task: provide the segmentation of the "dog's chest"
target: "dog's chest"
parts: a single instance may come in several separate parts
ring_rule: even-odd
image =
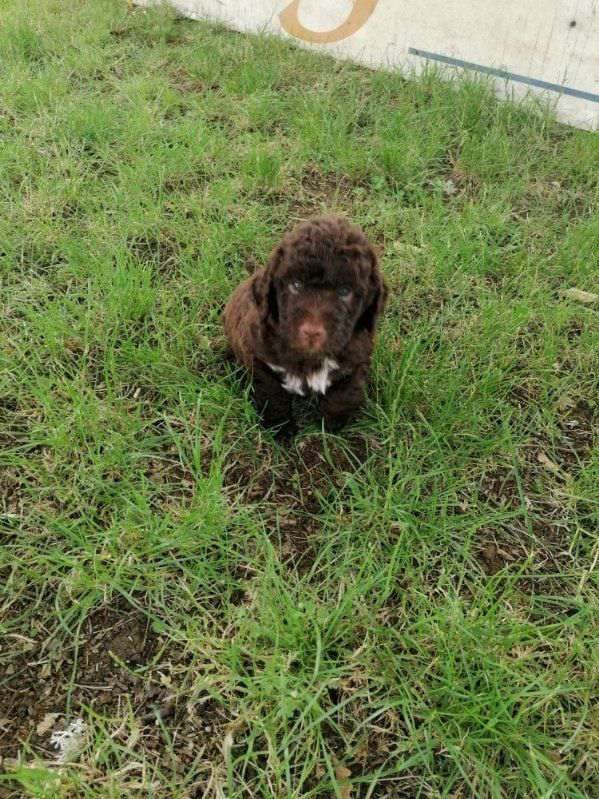
[[[283,389],[289,393],[305,396],[306,390],[310,390],[316,393],[325,394],[332,382],[332,376],[335,370],[339,368],[337,363],[334,360],[326,358],[323,362],[322,366],[317,370],[308,374],[304,377],[287,372],[284,368],[273,364],[269,364],[270,368],[281,376]]]

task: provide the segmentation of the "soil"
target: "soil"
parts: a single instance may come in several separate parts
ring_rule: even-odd
[[[139,694],[141,679],[135,675],[135,668],[149,661],[157,645],[157,639],[143,618],[131,613],[124,614],[109,608],[103,608],[89,616],[82,627],[78,641],[62,646],[57,641],[31,640],[9,643],[16,651],[5,669],[0,689],[0,757],[14,757],[25,740],[51,760],[55,754],[48,743],[51,733],[60,728],[66,714],[71,680],[71,716],[83,705],[102,711],[111,711],[127,700],[139,703],[142,698]],[[52,723],[49,714],[55,714],[56,724]]]
[[[277,458],[270,445],[263,442],[256,453],[247,453],[246,460],[240,455],[225,473],[225,487],[237,496],[242,492],[246,501],[260,506],[261,512],[279,539],[284,559],[294,565],[300,573],[308,571],[316,556],[313,544],[323,524],[319,518],[324,500],[333,487],[339,488],[348,472],[354,472],[357,466],[366,460],[370,444],[363,436],[355,435],[343,442],[328,438],[326,446],[321,436],[315,435],[289,444],[290,450]]]
[[[116,745],[141,752],[144,759],[171,773],[186,775],[202,751],[209,769],[222,761],[222,745],[232,721],[222,706],[206,695],[199,696],[190,689],[197,671],[189,655],[156,634],[140,612],[105,606],[91,613],[82,625],[76,640],[14,638],[9,642],[15,651],[0,652],[0,662],[8,663],[0,679],[0,773],[12,764],[26,743],[35,757],[54,762],[58,753],[51,742],[52,734],[67,728],[73,720],[82,717],[89,720],[89,709],[104,720]],[[15,786],[0,786],[0,799],[21,797]],[[98,780],[113,767],[108,762],[94,766]],[[172,745],[165,746],[163,722],[167,724]],[[203,795],[190,785],[190,796]],[[128,718],[135,718],[134,727],[127,723]]]
[[[479,496],[492,508],[515,512],[515,518],[500,529],[481,531],[479,558],[485,573],[493,575],[512,562],[522,563],[534,552],[534,570],[541,574],[557,574],[567,566],[567,552],[571,535],[568,508],[563,505],[556,490],[576,477],[590,455],[596,439],[596,413],[588,403],[582,400],[564,407],[559,416],[557,434],[551,441],[545,435],[533,435],[528,445],[523,448],[523,462],[519,468],[520,488],[512,468],[497,466],[485,473],[479,482]],[[517,512],[525,503],[529,523]]]

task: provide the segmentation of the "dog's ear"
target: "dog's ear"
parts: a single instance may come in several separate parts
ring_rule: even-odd
[[[283,247],[279,244],[273,251],[266,266],[260,271],[256,275],[252,283],[252,289],[254,300],[259,309],[262,319],[265,320],[270,316],[276,323],[279,317],[276,290],[274,284],[274,276],[283,258],[284,254]]]
[[[378,267],[376,255],[372,249],[369,254],[372,263],[369,283],[370,283],[365,307],[357,321],[355,329],[360,330],[374,331],[378,317],[384,309],[388,294],[388,289],[383,277]]]

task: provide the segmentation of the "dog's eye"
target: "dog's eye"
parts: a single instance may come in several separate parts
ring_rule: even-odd
[[[290,282],[289,287],[293,293],[297,293],[301,291],[302,287],[302,285],[301,281],[297,280]]]
[[[351,288],[348,286],[342,286],[337,289],[337,293],[340,298],[345,299],[349,299],[352,293]]]

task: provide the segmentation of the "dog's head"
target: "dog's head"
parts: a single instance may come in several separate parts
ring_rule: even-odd
[[[302,356],[316,358],[326,355],[334,356],[340,354],[356,331],[365,330],[374,332],[376,320],[384,305],[387,290],[378,268],[376,254],[361,230],[341,217],[328,216],[314,218],[302,223],[285,236],[273,252],[266,267],[253,281],[254,298],[264,319],[276,327],[277,334],[288,348]]]

